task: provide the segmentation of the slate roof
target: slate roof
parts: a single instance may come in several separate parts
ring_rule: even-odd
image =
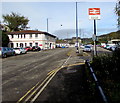
[[[18,34],[43,34],[51,36],[55,38],[56,36],[53,35],[46,32],[34,30],[24,30],[20,31],[16,31],[7,33],[12,35],[13,33],[13,35]]]

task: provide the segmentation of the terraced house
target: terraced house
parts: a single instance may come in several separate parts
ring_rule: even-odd
[[[38,46],[42,49],[44,50],[45,49],[54,49],[56,44],[55,45],[56,38],[57,37],[46,32],[39,31],[33,30],[25,30],[23,31],[17,31],[8,33],[9,39],[10,39],[9,46],[9,47],[13,48],[20,47],[32,46],[30,47],[34,46]]]

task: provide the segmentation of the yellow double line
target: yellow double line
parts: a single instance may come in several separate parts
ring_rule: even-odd
[[[29,103],[33,103],[42,92],[52,79],[57,73],[58,71],[65,67],[75,66],[78,65],[82,65],[86,63],[76,63],[78,64],[74,64],[63,66],[62,66],[59,68],[53,70],[48,73],[46,78],[45,79],[42,83],[39,82],[33,87],[22,97],[16,102],[19,103],[27,103],[25,102],[29,101],[29,100],[32,102]],[[30,100],[31,99],[31,97],[35,94],[36,92],[36,94],[32,99],[33,100]],[[39,92],[36,91],[40,90],[39,91]]]

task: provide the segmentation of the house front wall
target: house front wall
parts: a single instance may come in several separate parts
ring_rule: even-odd
[[[8,35],[10,40],[9,46],[13,48],[20,47],[32,46],[30,47],[34,46],[38,46],[42,49],[51,49],[55,48],[55,38],[48,35],[42,34],[13,34],[15,35],[11,34],[13,35]]]

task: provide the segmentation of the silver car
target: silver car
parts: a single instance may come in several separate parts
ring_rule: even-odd
[[[92,51],[91,50],[91,47],[89,46],[84,46],[84,47],[83,51],[88,52]]]
[[[26,54],[27,52],[27,50],[23,48],[13,48],[16,54]]]
[[[0,56],[4,58],[8,57],[9,56],[14,56],[15,55],[15,51],[11,48],[7,47],[0,47]]]

